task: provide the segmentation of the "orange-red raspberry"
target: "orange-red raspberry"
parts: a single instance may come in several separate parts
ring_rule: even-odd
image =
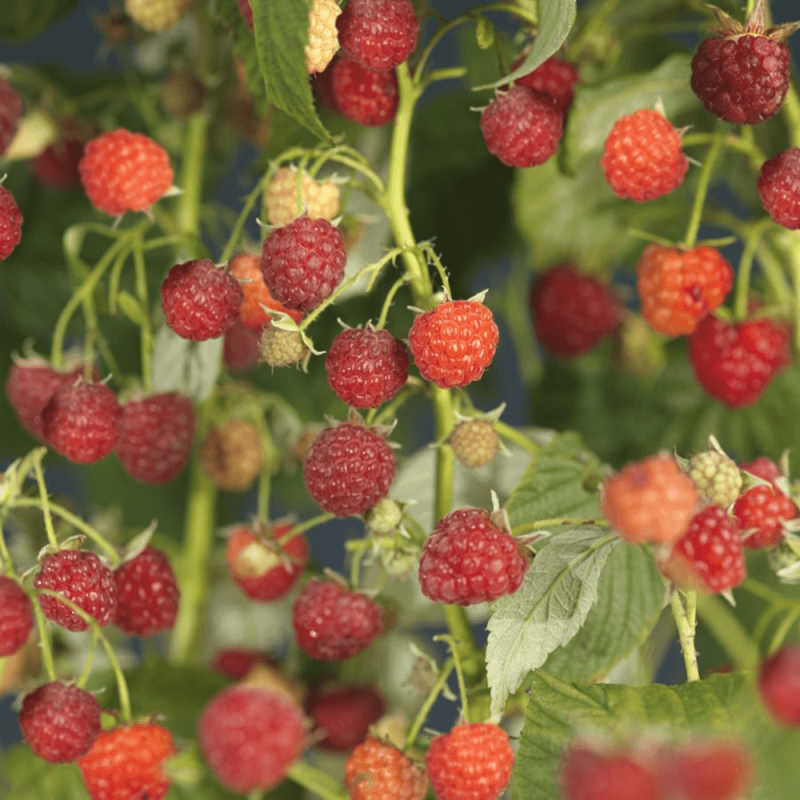
[[[335,110],[347,119],[360,125],[372,127],[382,126],[395,118],[399,99],[399,91],[395,71],[375,71],[367,69],[349,58],[339,57],[332,62],[330,76],[330,95]]]
[[[762,205],[771,218],[778,224],[792,231],[800,228],[800,148],[791,148],[775,155],[762,164],[757,186]]]
[[[417,766],[397,748],[384,743],[373,737],[369,737],[355,748],[348,759],[345,769],[345,786],[352,800],[424,800],[427,784],[425,772]]]
[[[22,232],[23,216],[12,193],[0,184],[0,262],[9,257],[21,240]]]

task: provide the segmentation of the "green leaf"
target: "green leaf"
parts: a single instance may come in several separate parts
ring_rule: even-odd
[[[45,763],[35,755],[27,745],[17,745],[6,751],[0,750],[0,797],[20,800],[44,798],[48,800],[84,800],[88,797],[82,778],[75,764],[58,765]]]
[[[193,342],[182,338],[175,333],[165,324],[156,332],[153,356],[153,388],[155,392],[179,392],[199,403],[209,396],[215,387],[222,360],[223,337],[202,342]]]
[[[518,592],[492,603],[486,656],[488,680],[492,703],[492,714],[502,713],[509,695],[518,689],[528,672],[539,667],[558,646],[567,644],[578,632],[596,600],[600,575],[608,557],[621,540],[607,529],[592,525],[581,525],[556,534],[535,557]]]
[[[78,0],[5,0],[0,6],[0,40],[15,41],[24,41],[34,38],[49,26],[60,18],[75,11],[78,5]]]
[[[286,112],[315,135],[322,139],[331,138],[317,116],[306,66],[304,49],[308,40],[310,0],[250,0],[253,10],[254,32],[257,55],[268,98],[271,103]]]
[[[480,49],[485,50],[493,46],[496,35],[495,29],[491,21],[484,16],[480,16],[477,20],[475,32],[476,41]]]

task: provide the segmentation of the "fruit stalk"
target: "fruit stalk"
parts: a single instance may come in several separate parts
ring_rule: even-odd
[[[695,642],[697,596],[695,591],[682,592],[675,590],[671,599],[671,605],[678,632],[684,660],[688,682],[700,680]],[[680,598],[682,593],[685,600]]]
[[[733,664],[737,669],[752,669],[759,661],[758,649],[744,628],[722,599],[712,595],[700,595],[697,600],[698,613],[704,625],[712,634],[730,657]],[[742,588],[746,588],[749,581],[745,581]]]

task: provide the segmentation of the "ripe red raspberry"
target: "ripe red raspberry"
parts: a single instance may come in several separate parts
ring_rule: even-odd
[[[203,341],[222,336],[238,319],[243,299],[243,292],[238,280],[226,270],[216,267],[210,259],[198,259],[173,266],[161,287],[161,304],[168,326],[183,338],[196,341]]]
[[[525,168],[542,164],[552,157],[557,150],[563,134],[563,115],[548,95],[530,89],[518,84],[507,91],[498,94],[481,113],[480,128],[488,150],[507,166]]]
[[[792,231],[800,228],[800,148],[791,148],[781,152],[764,162],[761,168],[757,186],[762,205],[771,218],[778,224]]]
[[[330,78],[330,88],[335,110],[347,119],[360,125],[374,127],[381,126],[393,120],[396,114],[399,98],[397,78],[394,71],[375,71],[367,69],[351,59],[342,57],[336,59],[332,66]]]
[[[117,600],[114,623],[123,633],[130,636],[147,637],[173,628],[177,615],[180,595],[175,574],[166,554],[148,545],[141,553],[117,567],[113,573],[116,589]]]
[[[38,183],[51,188],[64,191],[70,190],[80,185],[80,177],[79,164],[84,154],[84,144],[81,139],[65,138],[48,146],[45,150],[33,159],[30,164],[32,174]]]
[[[163,800],[169,791],[171,780],[163,768],[166,761],[177,752],[170,732],[160,725],[151,723],[122,726],[101,732],[90,751],[79,759],[77,763],[91,800],[145,800]]]
[[[73,462],[83,464],[93,463],[106,457],[114,450],[119,434],[122,415],[122,410],[113,391],[103,384],[78,382],[74,384],[65,384],[56,389],[41,414],[43,437],[52,448]]]
[[[769,713],[781,724],[795,728],[800,727],[800,645],[787,645],[761,663],[759,670],[758,683],[761,698]]]
[[[116,587],[113,574],[94,553],[78,550],[63,550],[44,557],[33,582],[35,589],[47,589],[58,593],[96,620],[101,627],[113,622],[116,605]],[[42,594],[38,597],[41,608],[47,618],[70,631],[83,631],[89,628],[88,623],[66,605],[51,595]]]
[[[313,694],[308,703],[307,710],[317,732],[325,737],[318,742],[320,747],[328,750],[345,752],[351,750],[366,738],[370,727],[384,714],[386,707],[385,699],[380,692],[369,686],[343,686],[324,686]]]
[[[564,754],[560,768],[560,780],[564,800],[668,800],[658,770],[648,763],[643,762],[626,752],[597,753],[585,745],[572,743]]]
[[[433,739],[426,754],[425,761],[430,783],[439,800],[496,800],[508,783],[514,762],[514,754],[506,733],[496,725],[488,723],[471,723],[457,726],[448,733]]]
[[[409,343],[413,358],[423,378],[445,389],[465,386],[479,379],[494,357],[499,337],[499,332],[491,311],[482,303],[474,300],[445,301],[435,308],[416,317],[409,332]]]
[[[262,447],[259,431],[253,424],[239,419],[230,419],[220,426],[210,428],[199,449],[199,458],[201,465],[208,476],[218,488],[231,492],[243,492],[248,490],[258,477],[263,461]]]
[[[27,640],[34,624],[33,608],[30,599],[20,586],[11,578],[0,575],[0,659],[11,655],[22,647]]]
[[[317,306],[330,295],[342,280],[347,257],[341,233],[326,220],[301,217],[288,225],[276,229],[264,240],[260,265],[264,281],[273,298],[288,308],[309,311]]]
[[[477,469],[491,462],[499,449],[499,441],[493,423],[485,419],[469,419],[457,424],[447,439],[458,461],[469,469]]]
[[[676,541],[668,560],[661,566],[663,572],[681,588],[717,593],[736,586],[745,578],[746,570],[742,545],[735,525],[724,509],[717,505],[710,505],[694,516],[682,537]]]
[[[768,318],[730,324],[710,314],[700,322],[695,332],[689,336],[688,355],[697,380],[708,395],[735,409],[756,403],[771,380],[790,362],[788,327]]]
[[[19,715],[19,724],[23,738],[37,756],[51,763],[65,763],[73,761],[88,752],[101,730],[100,708],[94,695],[75,686],[68,686],[58,680],[43,685],[25,696]]]
[[[346,589],[334,582],[314,579],[305,586],[294,603],[292,622],[298,645],[309,657],[322,661],[341,661],[352,657],[365,650],[376,636],[381,633],[383,626],[383,612],[379,605],[365,596]]]
[[[128,402],[123,406],[119,435],[116,446],[116,454],[127,473],[136,480],[146,484],[159,485],[173,480],[185,467],[191,454],[195,425],[195,417],[191,401],[178,393],[163,393]]]
[[[572,103],[574,95],[574,86],[579,82],[579,74],[575,65],[555,55],[549,58],[533,71],[515,80],[515,83],[521,85],[550,97],[558,109],[565,115]],[[527,56],[523,53],[512,65],[512,71],[517,69]]]
[[[664,453],[628,465],[620,472],[605,481],[602,494],[602,509],[605,516],[622,538],[634,543],[670,543],[681,537],[691,521],[700,498],[698,491],[691,479],[683,473],[673,458]]]
[[[161,32],[174,26],[193,4],[193,0],[124,0],[124,7],[126,15],[144,29],[150,32]]]
[[[755,124],[770,118],[781,108],[789,86],[790,74],[790,50],[785,44],[763,35],[734,33],[730,36],[708,38],[702,41],[692,61],[691,87],[708,111],[726,121],[736,123]]]
[[[226,558],[231,575],[244,594],[252,599],[264,602],[277,600],[288,594],[304,571],[308,561],[309,551],[306,536],[301,533],[283,542],[279,541],[292,529],[292,524],[280,523],[271,527],[261,526],[257,529],[238,527],[227,537]]]
[[[100,135],[88,142],[79,166],[83,186],[92,204],[99,210],[111,216],[117,216],[129,211],[144,211],[161,198],[172,185],[173,173],[167,152],[149,137],[122,129]]]
[[[541,273],[534,281],[530,289],[529,302],[534,328],[538,341],[546,351],[557,358],[568,359],[576,357],[592,349],[618,329],[623,321],[624,309],[616,295],[606,284],[567,265],[560,265]]]
[[[253,12],[250,4],[250,0],[237,0],[238,4],[239,10],[248,27],[253,31]]]
[[[340,59],[339,55],[335,55],[327,67],[322,72],[314,74],[310,76],[312,86],[315,97],[321,106],[335,112],[339,112],[333,92],[332,81],[333,69]]]
[[[666,766],[667,782],[680,800],[741,800],[749,790],[753,776],[753,764],[749,755],[740,744],[732,742],[689,742],[674,753],[669,754]]]
[[[390,70],[407,60],[416,47],[420,28],[419,21],[410,0],[350,0],[337,22],[339,43],[346,56],[371,70]]]
[[[16,134],[19,121],[24,111],[24,102],[22,98],[14,89],[8,81],[0,79],[0,156],[3,155]]]
[[[363,514],[387,494],[396,474],[397,462],[392,450],[382,437],[362,425],[349,423],[343,423],[324,430],[317,435],[304,462],[304,482],[310,494],[323,510],[341,517]]]
[[[0,185],[0,261],[7,259],[22,239],[22,231],[23,217],[14,197],[10,191]]]
[[[239,681],[245,678],[252,669],[257,666],[275,666],[275,662],[269,654],[260,650],[241,647],[223,648],[215,652],[211,660],[211,668],[218,673],[232,680]]]
[[[417,766],[399,750],[372,737],[368,737],[354,749],[347,761],[345,769],[345,785],[351,800],[424,800],[427,786],[427,779],[424,771]]]
[[[258,365],[260,356],[260,335],[248,327],[239,319],[224,334],[223,358],[226,369],[233,374],[245,373],[253,369]]]
[[[751,462],[743,462],[739,464],[740,470],[747,472],[768,482],[772,483],[783,475],[777,464],[767,457],[760,456]]]
[[[238,793],[271,789],[282,781],[291,765],[301,756],[305,738],[304,720],[301,709],[285,694],[262,688],[234,686],[223,690],[213,697],[203,711],[198,721],[198,740],[205,758],[217,779],[225,788]]]
[[[682,151],[682,143],[680,135],[668,120],[659,112],[651,109],[641,109],[616,121],[605,142],[601,164],[606,179],[616,195],[642,203],[654,200],[671,192],[680,186],[688,169],[688,162]]]
[[[408,378],[409,358],[405,345],[386,330],[378,330],[368,327],[344,330],[336,336],[328,352],[325,365],[330,387],[343,402],[357,409],[374,408],[394,397],[405,384]]]
[[[793,501],[775,487],[759,485],[746,491],[736,502],[733,509],[733,514],[743,539],[744,546],[750,548],[766,548],[775,546],[781,541],[783,534],[781,522],[796,518],[798,511]]]
[[[486,509],[462,508],[443,517],[425,542],[419,562],[419,584],[424,595],[435,602],[456,604],[465,606],[489,601],[514,593],[521,585],[530,562],[523,553],[519,543],[509,532],[495,525]]]

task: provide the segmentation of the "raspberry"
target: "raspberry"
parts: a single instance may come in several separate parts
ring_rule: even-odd
[[[383,438],[361,424],[343,423],[324,430],[317,435],[304,462],[304,482],[310,494],[323,510],[341,517],[362,514],[372,507],[387,494],[396,474],[397,464],[394,454]]]
[[[350,686],[344,687],[328,686],[316,691],[309,701],[307,709],[317,731],[325,736],[319,742],[319,746],[325,749],[335,751],[349,751],[366,739],[370,727],[384,714],[386,707],[385,699],[380,692],[369,686]]]
[[[280,329],[270,324],[264,331],[259,341],[259,350],[260,360],[272,367],[285,367],[297,363],[303,359],[308,351],[300,333],[297,331]]]
[[[336,0],[313,0],[309,13],[309,20],[308,39],[305,50],[307,73],[312,74],[322,72],[328,65],[338,50],[340,45],[337,34],[337,18],[342,12]]]
[[[492,423],[483,419],[472,419],[463,421],[456,425],[449,437],[448,441],[455,455],[462,464],[469,469],[477,469],[491,462],[499,448],[499,440]]]
[[[0,79],[0,157],[4,154],[16,134],[19,121],[24,111],[24,102],[8,81]]]
[[[529,302],[534,328],[538,341],[546,351],[557,358],[568,359],[578,356],[592,349],[616,331],[622,323],[624,310],[618,298],[607,285],[588,275],[583,274],[569,265],[560,265],[541,273],[534,281],[530,289]]]
[[[177,616],[180,594],[174,572],[166,554],[148,545],[141,553],[117,567],[113,572],[116,589],[117,602],[114,623],[125,635],[147,637],[173,628]]]
[[[322,661],[340,661],[353,657],[367,648],[372,641],[383,630],[383,612],[379,605],[365,596],[348,590],[334,582],[314,579],[305,586],[294,603],[292,622],[298,646],[310,657]]]
[[[50,763],[65,763],[73,761],[88,752],[101,730],[100,708],[94,695],[75,686],[68,686],[58,680],[43,685],[25,696],[19,716],[19,724],[23,738],[37,756]]]
[[[335,106],[335,110],[347,119],[360,125],[374,127],[382,126],[395,118],[399,99],[399,92],[396,74],[392,71],[372,71],[347,58],[337,58],[331,70],[330,81],[331,96]]]
[[[101,732],[90,751],[77,762],[91,800],[163,800],[170,789],[171,780],[163,768],[166,761],[177,752],[170,732],[160,725],[151,723],[122,726]]]
[[[477,508],[463,508],[446,515],[436,525],[432,533],[425,542],[419,562],[419,582],[423,595],[436,602],[456,604],[465,606],[489,601],[514,593],[522,584],[529,562],[521,550],[519,542],[507,531],[494,524],[488,512]]]
[[[75,463],[90,464],[105,458],[114,450],[120,431],[122,411],[115,394],[104,384],[79,382],[74,384],[65,384],[56,389],[41,414],[42,431],[44,439],[56,451]]]
[[[216,651],[211,661],[211,669],[232,680],[239,681],[245,678],[252,669],[257,666],[274,666],[274,662],[268,653],[250,648],[231,647]]]
[[[702,41],[692,61],[691,87],[708,111],[726,121],[735,123],[756,124],[773,116],[781,108],[789,86],[790,74],[790,50],[785,44],[763,35],[753,35],[749,34],[707,38]]]
[[[735,503],[733,513],[742,536],[744,546],[748,548],[766,548],[776,546],[783,537],[782,522],[796,518],[799,512],[792,500],[775,487],[759,485],[746,491]]]
[[[684,534],[674,545],[667,562],[661,565],[663,572],[681,588],[696,589],[717,593],[736,586],[744,579],[746,572],[742,544],[733,521],[719,505],[710,505],[694,516]]]
[[[225,367],[232,373],[242,373],[250,371],[258,365],[260,357],[260,338],[258,334],[243,323],[240,318],[224,333],[224,346],[223,355]]]
[[[261,469],[263,460],[260,435],[256,427],[250,423],[237,419],[230,419],[220,426],[211,428],[200,446],[199,459],[202,466],[207,475],[218,488],[231,492],[243,492],[250,488],[258,476]]]
[[[459,725],[446,734],[433,739],[426,754],[425,761],[430,783],[439,800],[496,800],[508,783],[514,762],[514,754],[506,733],[496,725],[488,723],[473,723]]]
[[[335,218],[339,211],[340,192],[338,186],[330,181],[319,183],[304,171],[298,176],[297,169],[285,167],[278,170],[273,177],[264,196],[265,216],[270,224],[276,226],[285,226],[301,216],[303,212],[312,219],[324,219],[329,221]]]
[[[337,104],[333,93],[332,80],[333,69],[341,58],[337,54],[322,72],[311,75],[311,84],[316,98],[319,102],[321,106],[335,112],[338,112]],[[394,74],[392,73],[381,73],[384,74]]]
[[[282,523],[271,527],[261,526],[257,529],[238,527],[230,535],[227,541],[226,558],[231,575],[238,586],[251,599],[266,602],[282,598],[291,590],[304,571],[308,561],[309,551],[306,537],[301,533],[282,542],[283,537],[293,528],[290,524]]]
[[[542,164],[552,157],[558,148],[563,132],[563,115],[548,95],[530,89],[525,86],[517,84],[506,92],[498,94],[481,113],[480,128],[488,150],[507,166],[525,168]]]
[[[160,32],[173,27],[192,6],[194,0],[125,0],[124,8],[126,15],[144,29],[150,32]]]
[[[758,684],[761,698],[769,713],[781,724],[792,727],[800,727],[800,645],[787,645],[762,662],[759,669]]]
[[[250,0],[237,0],[240,13],[248,26],[252,30],[254,25],[253,22],[253,12],[250,4]]]
[[[770,382],[790,361],[788,327],[773,320],[762,319],[730,324],[710,314],[700,322],[695,332],[689,336],[688,356],[698,381],[707,394],[734,409],[755,404]]]
[[[579,74],[575,65],[554,55],[549,58],[533,71],[519,78],[515,79],[515,83],[550,97],[557,108],[564,114],[568,111],[573,101],[575,84],[579,82]],[[526,57],[524,53],[512,65],[512,71],[517,69],[522,63]]]
[[[743,483],[741,473],[735,462],[726,455],[716,450],[710,450],[691,457],[689,467],[689,476],[693,481],[702,495],[710,502],[726,508],[738,498]]]
[[[651,201],[670,193],[681,185],[688,168],[688,162],[682,151],[682,143],[680,135],[666,118],[659,112],[651,109],[641,109],[616,121],[605,142],[601,164],[606,179],[616,195],[640,203]]]
[[[22,234],[23,217],[14,197],[11,192],[0,185],[0,261],[7,259],[12,253],[21,240]]]
[[[604,515],[624,540],[636,543],[650,542],[659,543],[670,543],[682,536],[691,521],[700,498],[698,491],[691,479],[682,472],[673,458],[664,453],[628,465],[620,472],[605,481],[602,494],[602,509]]]
[[[351,0],[337,22],[339,41],[346,56],[371,70],[390,70],[407,60],[416,47],[420,28],[419,21],[410,0]]]
[[[326,220],[301,217],[289,224],[274,231],[264,240],[260,265],[264,281],[273,298],[289,308],[309,311],[317,306],[330,295],[342,280],[347,257],[340,231]]]
[[[647,763],[643,763],[626,752],[598,753],[581,744],[572,743],[564,754],[560,768],[560,779],[564,800],[666,800],[666,794],[657,771]]]
[[[198,341],[221,337],[235,322],[239,316],[243,298],[242,288],[234,276],[224,269],[217,268],[210,259],[200,259],[173,265],[161,287],[161,304],[168,326],[182,338]]]
[[[368,737],[354,749],[347,761],[345,769],[345,786],[352,800],[424,800],[427,786],[426,774],[399,750],[372,737]]]
[[[776,223],[792,231],[800,228],[800,148],[791,148],[781,152],[764,162],[761,169],[757,184],[758,191],[763,208]]]
[[[117,216],[129,211],[144,211],[161,198],[172,185],[173,173],[167,152],[149,137],[123,129],[118,129],[99,136],[88,142],[79,165],[82,184],[91,202],[99,210],[111,216]]]
[[[301,756],[305,737],[304,720],[300,709],[286,694],[261,688],[235,686],[223,690],[213,697],[203,711],[198,721],[198,740],[204,756],[215,776],[225,788],[238,793],[271,789],[282,781],[291,765]]]
[[[742,800],[752,783],[753,765],[750,757],[740,744],[723,742],[693,742],[684,746],[672,755],[666,768],[668,782],[681,800]]]
[[[113,622],[116,605],[116,588],[113,574],[93,552],[76,550],[64,550],[43,557],[33,583],[36,589],[47,589],[58,593],[96,620],[101,627]],[[85,631],[90,626],[75,612],[53,596],[42,594],[38,599],[43,612],[47,618],[69,631]]]
[[[771,460],[763,456],[759,456],[754,461],[739,463],[740,471],[747,472],[768,482],[772,483],[782,476],[780,468]]]
[[[146,484],[158,485],[170,482],[183,470],[190,458],[195,428],[195,417],[191,401],[178,393],[163,393],[128,402],[123,406],[119,435],[116,446],[116,454],[127,473],[136,480]]]
[[[8,577],[0,575],[0,658],[12,655],[26,643],[34,624],[33,608],[29,597],[17,583]]]
[[[32,160],[30,164],[32,175],[38,183],[51,188],[64,191],[74,189],[80,185],[80,176],[79,165],[84,153],[84,143],[82,139],[65,137],[50,145]]]
[[[494,357],[499,337],[499,332],[491,312],[483,303],[472,300],[445,301],[432,310],[416,316],[409,333],[409,343],[413,358],[423,378],[445,389],[465,386],[479,379]]]
[[[378,330],[369,327],[344,330],[336,336],[327,355],[325,365],[330,386],[340,400],[352,407],[361,409],[377,407],[394,397],[406,383],[408,377],[409,359],[405,345],[386,330]]]

